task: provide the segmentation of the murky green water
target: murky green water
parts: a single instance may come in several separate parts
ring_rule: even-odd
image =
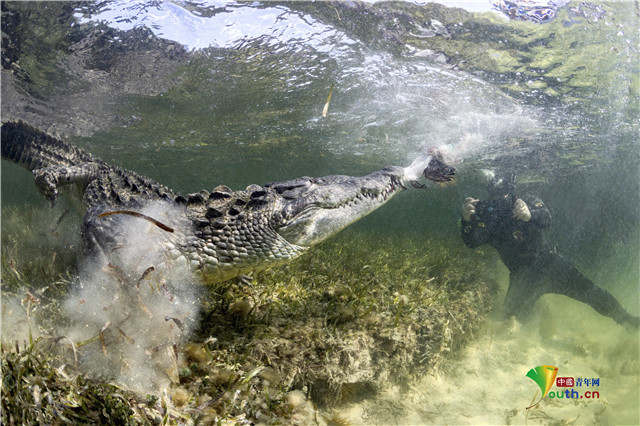
[[[459,241],[459,207],[465,196],[484,196],[484,185],[479,169],[501,167],[517,172],[521,190],[538,193],[551,209],[554,221],[547,237],[590,278],[614,294],[629,311],[638,315],[640,271],[640,52],[640,10],[637,1],[601,3],[571,2],[548,24],[510,21],[496,12],[471,12],[430,3],[345,3],[275,2],[232,4],[199,2],[115,2],[94,4],[3,2],[2,120],[21,118],[47,131],[59,133],[103,159],[148,176],[184,193],[225,184],[233,188],[308,175],[365,174],[386,164],[405,165],[430,146],[441,146],[459,158],[457,185],[408,191],[389,205],[354,225],[357,232],[421,239],[428,235]],[[28,173],[2,162],[2,206],[28,204],[45,207]],[[622,395],[607,402],[613,407],[629,405]],[[334,87],[326,118],[322,114],[330,88]],[[638,383],[637,362],[629,380]],[[588,317],[601,328],[602,317]]]

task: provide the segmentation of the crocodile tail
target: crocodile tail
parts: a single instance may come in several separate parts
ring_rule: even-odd
[[[3,123],[1,129],[1,152],[2,158],[8,159],[31,171],[49,166],[58,165],[70,166],[95,161],[92,155],[80,148],[53,137],[21,121]]]

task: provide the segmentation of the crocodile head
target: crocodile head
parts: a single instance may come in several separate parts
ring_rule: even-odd
[[[359,177],[336,175],[315,178],[307,177],[267,184],[263,186],[252,185],[242,191],[234,191],[224,186],[216,188],[210,193],[198,193],[187,196],[181,201],[187,204],[185,212],[192,225],[191,232],[170,234],[177,252],[206,282],[213,283],[297,257],[312,246],[330,237],[384,204],[402,188],[404,169],[397,167],[388,167],[365,176]]]
[[[401,167],[388,167],[362,177],[335,175],[316,178],[304,177],[282,182],[267,184],[266,188],[271,189],[281,196],[282,208],[279,213],[275,231],[288,242],[303,247],[310,247],[330,237],[349,225],[370,213],[384,204],[403,187],[402,182],[404,171]]]

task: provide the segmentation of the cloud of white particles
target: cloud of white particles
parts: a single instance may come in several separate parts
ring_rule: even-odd
[[[202,286],[186,267],[178,267],[167,259],[165,246],[171,237],[187,230],[188,224],[182,212],[164,203],[153,203],[138,212],[155,219],[174,229],[174,233],[169,233],[143,218],[120,215],[116,218],[118,224],[119,245],[108,253],[104,252],[83,261],[78,281],[63,306],[71,321],[64,334],[83,349],[83,365],[94,374],[112,378],[131,389],[146,393],[158,391],[177,381],[178,344],[196,327],[198,314],[198,289]]]

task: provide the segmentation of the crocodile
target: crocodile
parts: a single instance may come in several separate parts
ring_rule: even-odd
[[[145,224],[141,219],[145,219],[158,226],[147,225],[161,235],[163,257],[188,267],[205,283],[213,284],[296,258],[307,250],[383,205],[396,195],[412,177],[408,167],[388,166],[365,176],[357,177],[341,175],[318,177],[304,177],[261,185],[250,185],[245,190],[233,191],[225,186],[186,195],[175,192],[163,185],[136,173],[104,162],[81,148],[43,132],[19,120],[2,124],[2,156],[33,172],[38,190],[54,205],[61,193],[69,192],[82,202],[83,216],[81,231],[84,250],[90,253],[110,253]],[[413,162],[431,181],[446,182],[453,178],[454,170],[433,157],[428,156]],[[137,221],[133,228],[122,225],[127,221]]]

